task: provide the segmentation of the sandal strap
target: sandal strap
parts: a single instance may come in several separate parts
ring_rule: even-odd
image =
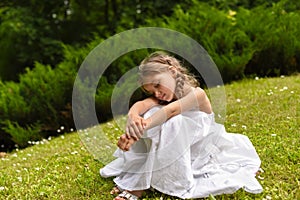
[[[124,191],[117,196],[120,197],[124,198],[128,200],[138,200],[138,197],[126,191]]]

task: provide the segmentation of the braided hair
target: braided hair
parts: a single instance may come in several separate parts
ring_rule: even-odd
[[[175,80],[176,80],[176,84],[175,93],[178,99],[182,97],[184,93],[183,88],[185,84],[188,84],[195,87],[199,86],[199,84],[195,77],[193,75],[189,74],[187,68],[183,67],[177,59],[165,53],[165,52],[158,51],[151,54],[146,58],[142,61],[139,67],[139,81],[142,85],[144,77],[152,75],[156,73],[166,72],[169,68],[171,66],[175,67],[175,68],[177,72]]]

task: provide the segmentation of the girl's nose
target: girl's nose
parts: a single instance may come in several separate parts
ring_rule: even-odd
[[[161,96],[161,92],[157,90],[158,91],[154,91],[156,92],[154,93],[156,98],[159,98]]]

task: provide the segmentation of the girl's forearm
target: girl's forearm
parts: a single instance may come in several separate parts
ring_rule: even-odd
[[[146,124],[145,128],[146,130],[162,124],[172,117],[181,113],[182,111],[181,105],[180,107],[181,101],[179,100],[174,102],[173,102],[170,104],[163,107],[148,118],[146,120]]]
[[[140,115],[140,116],[142,115],[152,107],[155,105],[158,105],[158,101],[156,99],[152,98],[148,98],[146,99],[145,99],[141,101],[136,102],[129,110],[128,114],[129,116],[132,115]]]

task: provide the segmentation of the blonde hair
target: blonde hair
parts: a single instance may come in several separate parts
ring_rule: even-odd
[[[139,81],[142,85],[145,77],[148,77],[154,74],[165,72],[169,69],[170,66],[174,66],[177,71],[176,80],[176,87],[175,92],[178,96],[178,99],[182,97],[184,92],[183,89],[184,84],[188,84],[195,87],[199,86],[199,84],[195,77],[188,72],[187,68],[183,67],[180,63],[175,57],[171,56],[166,53],[161,51],[158,51],[151,54],[142,61],[139,67]]]

